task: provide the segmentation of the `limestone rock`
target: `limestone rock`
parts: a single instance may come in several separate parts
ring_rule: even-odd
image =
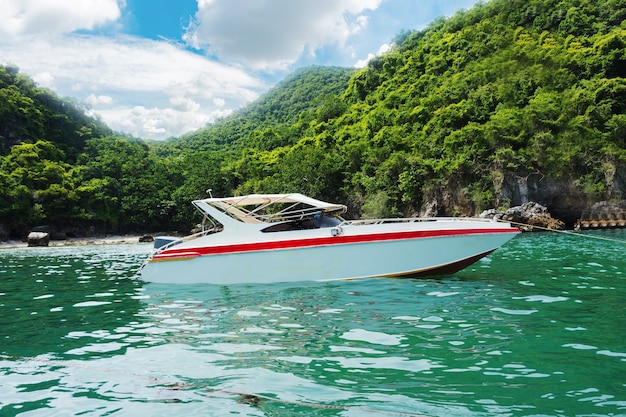
[[[479,217],[512,222],[516,226],[520,227],[521,231],[532,231],[537,228],[541,229],[560,230],[564,228],[564,223],[557,219],[553,218],[546,207],[540,204],[533,202],[528,202],[518,206],[512,207],[504,212],[493,209],[484,211]]]
[[[48,232],[41,232],[33,231],[29,233],[27,239],[29,247],[44,246],[49,246],[50,236]]]

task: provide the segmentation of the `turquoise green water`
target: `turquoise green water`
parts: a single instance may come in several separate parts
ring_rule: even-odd
[[[0,416],[553,416],[626,416],[626,244],[543,232],[518,236],[490,257],[453,276],[437,279],[415,280],[382,279],[327,283],[220,286],[200,285],[159,285],[142,283],[134,274],[151,247],[145,244],[8,249],[0,249]],[[626,230],[586,233],[598,237],[626,240]]]

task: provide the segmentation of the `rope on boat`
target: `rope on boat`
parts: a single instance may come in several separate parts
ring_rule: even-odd
[[[405,417],[428,417],[430,416],[410,412],[379,410],[353,406],[316,403],[282,399],[254,393],[237,391],[224,389],[215,389],[207,388],[204,396],[210,398],[214,396],[213,394],[221,394],[240,397],[236,402],[254,407],[262,407],[264,402],[270,402],[319,409],[333,409],[347,411],[357,411],[363,413]],[[114,370],[79,364],[74,361],[68,361],[30,357],[23,357],[12,355],[0,354],[0,360],[31,362],[37,362],[52,366],[82,369],[134,378],[140,378],[148,381],[152,384],[156,384],[162,386],[167,390],[174,391],[185,390],[194,386],[194,384],[179,382],[169,383],[154,377],[150,377],[122,371],[118,370]],[[175,399],[171,399],[167,402],[180,402],[180,400]]]
[[[586,234],[576,232],[567,230],[563,230],[553,229],[548,228],[519,222],[497,219],[497,221],[505,223],[509,223],[518,226],[523,226],[537,229],[547,231],[580,237],[607,241],[611,242],[616,243],[626,244],[626,240]]]

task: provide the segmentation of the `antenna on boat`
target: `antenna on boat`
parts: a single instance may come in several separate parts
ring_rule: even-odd
[[[211,199],[212,197],[213,199],[212,193],[212,189],[210,188],[206,190],[206,193],[208,193]]]

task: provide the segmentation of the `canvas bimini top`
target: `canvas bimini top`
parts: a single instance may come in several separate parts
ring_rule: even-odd
[[[268,223],[279,222],[310,217],[319,214],[329,214],[338,215],[346,212],[347,208],[345,205],[329,203],[309,197],[299,193],[292,193],[288,194],[254,194],[236,197],[218,198],[210,198],[192,201],[194,205],[201,211],[207,215],[206,204],[235,219],[245,223]]]

